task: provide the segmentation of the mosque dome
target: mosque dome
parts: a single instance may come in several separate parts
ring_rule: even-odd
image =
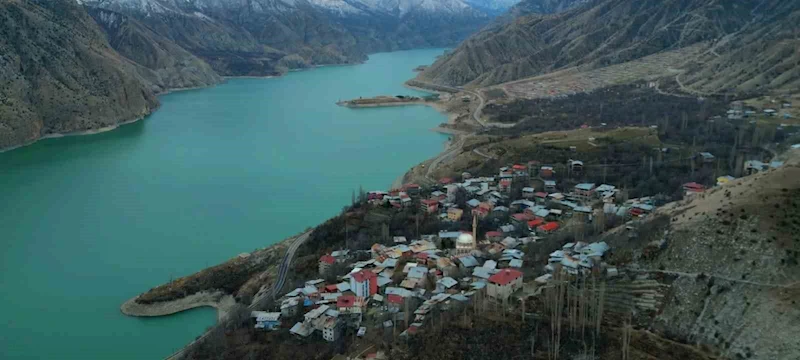
[[[456,243],[456,248],[459,249],[472,249],[474,245],[474,239],[472,235],[468,233],[462,233],[462,234],[458,236]]]

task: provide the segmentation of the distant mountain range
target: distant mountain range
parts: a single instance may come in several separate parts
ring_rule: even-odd
[[[587,2],[572,2],[579,7],[554,15],[528,13],[544,4],[542,0],[524,0],[510,12],[522,15],[498,25],[490,26],[471,37],[419,75],[420,80],[445,85],[485,86],[542,74],[574,66],[593,68],[625,62],[661,52],[702,43],[707,44],[707,51],[698,59],[687,59],[682,83],[699,91],[714,92],[747,92],[800,89],[800,40],[797,35],[800,22],[800,2],[777,0],[595,0]]]
[[[800,89],[799,1],[771,0],[524,0],[516,5],[514,0],[23,0],[0,1],[0,149],[23,144],[49,134],[96,129],[146,115],[159,105],[155,94],[171,89],[207,86],[221,82],[221,76],[264,76],[316,65],[356,63],[365,60],[368,53],[412,48],[453,46],[469,38],[419,75],[419,80],[444,85],[487,86],[576,66],[591,69],[625,62],[653,54],[699,44],[707,48],[700,57],[689,59],[681,69],[681,85],[701,92],[791,90]]]
[[[364,61],[368,53],[412,48],[453,46],[490,21],[495,15],[513,5],[515,1],[479,2],[480,6],[459,0],[59,0],[0,0],[0,149],[20,145],[50,134],[98,129],[147,115],[159,105],[155,94],[172,89],[207,86],[221,82],[221,76],[250,76],[279,75],[289,70],[324,64],[343,64]]]
[[[513,0],[498,2],[477,0],[481,7],[461,0],[79,0],[88,7],[116,12],[130,17],[207,62],[221,75],[273,75],[318,64],[356,63],[365,60],[368,53],[412,48],[453,46],[488,23],[498,11],[504,11],[515,4]]]

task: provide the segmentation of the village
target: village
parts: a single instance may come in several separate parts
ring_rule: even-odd
[[[586,243],[580,235],[549,254],[547,259],[538,264],[526,263],[524,248],[564,232],[572,233],[614,217],[629,223],[648,216],[657,208],[655,198],[625,199],[620,189],[608,184],[580,183],[563,191],[556,182],[553,167],[531,161],[500,168],[495,177],[473,177],[468,173],[461,174],[461,181],[443,177],[431,188],[409,183],[399,189],[367,192],[367,206],[394,208],[400,210],[415,206],[426,216],[437,217],[444,224],[471,220],[472,231],[443,231],[413,239],[393,235],[390,246],[376,243],[367,249],[342,249],[325,254],[318,259],[318,278],[308,280],[301,286],[285,294],[269,309],[251,312],[255,328],[267,331],[287,331],[300,338],[318,336],[329,342],[337,342],[348,333],[389,343],[422,333],[434,320],[433,314],[444,312],[458,313],[468,308],[492,309],[503,314],[524,313],[525,298],[542,295],[555,279],[560,283],[574,281],[582,278],[611,279],[623,276],[626,270],[608,264],[606,260],[612,248],[604,242]],[[478,232],[478,222],[492,216],[509,220],[488,231]],[[638,304],[653,310],[659,293],[645,291]],[[707,187],[693,182],[682,185],[686,197],[704,193]],[[769,169],[770,164],[748,162],[748,173]],[[569,162],[569,171],[574,174],[582,172],[583,162],[574,160]],[[714,156],[709,153],[698,153],[697,162],[711,162]],[[459,208],[457,198],[468,197],[465,208]],[[731,175],[718,178],[718,186],[731,180]],[[511,201],[512,193],[516,191],[521,198]]]
[[[266,282],[253,294],[233,293],[239,303],[248,304],[208,344],[233,341],[291,353],[300,345],[305,353],[340,359],[388,358],[392,354],[415,358],[445,331],[462,331],[467,338],[512,326],[531,337],[530,352],[558,354],[562,324],[572,333],[590,333],[564,341],[572,354],[603,350],[601,342],[621,340],[621,349],[628,349],[630,332],[637,327],[644,329],[667,308],[681,305],[672,302],[671,282],[682,275],[703,283],[708,276],[702,272],[683,272],[662,262],[665,253],[674,252],[671,224],[686,221],[672,216],[674,208],[711,197],[732,187],[784,167],[782,142],[797,136],[791,101],[770,98],[729,103],[703,122],[698,136],[689,132],[688,120],[633,128],[583,124],[554,139],[514,138],[522,151],[504,143],[464,148],[463,154],[480,157],[476,166],[463,162],[433,170],[435,163],[422,163],[387,190],[353,192],[351,203],[337,216],[306,232],[280,269],[277,283]],[[688,342],[681,334],[660,332],[659,347],[667,341]],[[709,140],[714,132],[725,133],[724,147]],[[614,148],[616,142],[633,142],[640,137],[642,146]],[[665,131],[675,127],[687,133],[670,138]],[[214,353],[214,345],[200,344],[199,353]],[[538,141],[544,142],[545,151],[526,151]],[[607,163],[605,154],[623,154],[616,163]],[[740,264],[742,249],[731,260],[731,264]],[[550,331],[538,329],[550,321]]]

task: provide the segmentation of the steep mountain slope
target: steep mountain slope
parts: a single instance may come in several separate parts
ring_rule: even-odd
[[[222,80],[211,68],[208,64],[188,52],[179,46],[155,33],[137,21],[119,13],[97,8],[90,8],[88,12],[106,33],[110,45],[119,53],[136,64],[137,73],[151,85],[151,90],[157,93],[170,89],[200,87],[218,83]]]
[[[689,65],[687,74],[681,76],[682,84],[701,92],[712,92],[722,90],[742,92],[758,91],[768,89],[783,91],[798,91],[800,87],[800,41],[797,35],[800,30],[800,13],[797,2],[786,2],[781,8],[771,9],[768,17],[764,16],[753,17],[754,23],[744,29],[741,33],[727,36],[714,44],[704,57]]]
[[[795,335],[800,328],[796,320],[800,315],[800,267],[797,262],[800,257],[800,182],[796,181],[800,173],[800,150],[790,150],[783,167],[745,177],[658,210],[654,218],[665,219],[666,226],[648,226],[651,237],[631,240],[624,231],[608,243],[615,249],[629,248],[638,242],[665,240],[661,249],[651,246],[633,252],[633,260],[646,272],[658,274],[671,288],[656,316],[649,319],[642,319],[644,327],[688,343],[709,345],[723,350],[722,358],[739,359],[797,359],[800,355],[800,339]]]
[[[293,5],[277,1],[260,0],[256,1],[233,0],[229,1],[196,0],[184,1],[158,0],[91,0],[83,2],[90,8],[97,7],[123,13],[138,20],[152,30],[206,61],[220,74],[236,76],[247,75],[273,75],[282,73],[291,68],[306,67],[310,62],[325,63],[344,63],[360,61],[365,55],[352,49],[353,39],[346,36],[343,30],[330,27],[318,18],[319,13],[302,11]]]
[[[133,17],[156,33],[161,35],[211,64],[222,75],[271,75],[316,64],[351,63],[363,61],[367,53],[421,47],[454,45],[488,22],[491,16],[460,0],[202,0],[81,0],[86,6],[116,11]]]
[[[490,14],[494,14],[499,15],[507,11],[511,8],[519,3],[519,0],[466,0],[467,3],[474,7]]]
[[[490,27],[468,39],[447,56],[442,58],[418,77],[422,80],[438,84],[479,86],[494,84],[545,73],[573,66],[596,67],[625,62],[662,51],[681,48],[703,42],[724,42],[725,46],[718,47],[716,63],[729,81],[723,83],[704,82],[709,90],[740,85],[743,78],[735,78],[735,71],[721,65],[744,67],[753,59],[741,55],[741,51],[746,48],[763,50],[783,41],[792,42],[796,18],[800,3],[776,0],[751,0],[734,2],[718,0],[703,1],[697,0],[605,0],[592,2],[557,15],[526,14],[503,26]],[[771,67],[754,70],[770,79],[785,77],[786,67]],[[762,54],[764,65],[775,65],[774,54]],[[707,78],[701,70],[714,62],[693,70],[698,78]],[[779,49],[790,49],[790,44]],[[517,6],[523,8],[528,1]],[[771,35],[765,39],[762,34]]]
[[[590,2],[590,0],[528,0],[526,1],[521,1],[510,9],[509,13],[516,17],[531,14],[553,14],[563,12],[586,3]]]
[[[49,134],[97,129],[144,116],[157,107],[157,101],[152,92],[135,73],[133,66],[110,47],[104,35],[84,9],[69,1],[21,0],[0,1],[0,149],[21,145]]]

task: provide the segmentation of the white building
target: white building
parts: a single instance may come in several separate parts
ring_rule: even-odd
[[[458,236],[456,243],[456,249],[459,254],[469,253],[476,248],[475,240],[471,234],[463,233]]]
[[[377,275],[371,271],[367,270],[362,270],[350,275],[350,290],[357,296],[366,298],[377,293]]]
[[[489,284],[487,290],[487,295],[496,299],[506,299],[514,292],[522,287],[523,281],[523,273],[514,269],[504,269],[488,278]]]

